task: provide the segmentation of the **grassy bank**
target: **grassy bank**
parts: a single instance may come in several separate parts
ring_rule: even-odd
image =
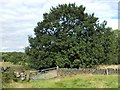
[[[36,80],[28,82],[15,83],[15,82],[8,84],[6,84],[2,87],[7,88],[118,88],[118,75],[107,75],[109,76],[101,75],[76,75],[72,76],[67,76],[63,78],[57,78],[46,80]]]
[[[28,82],[24,81],[25,82],[20,81],[22,82],[14,82],[6,84],[6,83],[3,84],[3,88],[117,88],[118,86],[118,75],[94,75],[88,74],[90,75],[84,74],[86,75],[79,75],[67,76],[63,78],[55,78],[47,80],[32,80]],[[1,61],[0,66],[13,66],[20,67],[19,65],[15,65],[9,62],[6,62],[2,63]],[[20,69],[21,70],[23,67],[20,68]]]
[[[14,64],[10,62],[0,62],[0,66],[13,66]]]

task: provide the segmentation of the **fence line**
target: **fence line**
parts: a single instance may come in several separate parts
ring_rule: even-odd
[[[63,76],[77,74],[93,74],[106,75],[119,74],[120,74],[120,69],[116,68],[118,69],[108,68],[104,69],[90,68],[85,68],[87,69],[83,68],[77,69],[72,69],[62,68],[58,70],[58,76]]]

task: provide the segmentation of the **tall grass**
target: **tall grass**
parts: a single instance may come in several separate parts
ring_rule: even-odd
[[[76,75],[74,76],[69,76],[62,78],[50,79],[52,80],[39,81],[35,80],[37,81],[33,81],[31,82],[33,86],[33,88],[54,88],[52,87],[57,88],[117,88],[118,86],[118,76],[116,75],[105,76],[103,75]]]
[[[47,80],[32,80],[28,82],[24,81],[25,82],[19,82],[5,83],[3,84],[3,88],[118,88],[118,75],[95,75],[87,74],[89,75],[85,74],[85,75],[82,74],[80,75],[67,76],[63,78],[61,76],[61,78],[59,77]],[[18,66],[13,64],[9,62],[3,62],[5,63],[0,62],[0,66],[16,66],[19,69],[17,70],[21,69],[20,70],[24,68],[22,66],[21,68],[18,64]],[[17,69],[15,67],[13,68]]]
[[[13,66],[14,64],[10,62],[0,62],[0,66]]]
[[[71,76],[67,76],[63,78],[57,78],[46,80],[35,80],[25,83],[27,82],[23,82],[15,83],[14,82],[10,84],[7,84],[3,87],[6,88],[4,87],[10,88],[14,87],[15,88],[26,88],[24,87],[29,88],[118,88],[118,75],[75,75]]]

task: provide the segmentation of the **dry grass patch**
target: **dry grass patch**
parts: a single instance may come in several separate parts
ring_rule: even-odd
[[[102,69],[107,68],[111,68],[116,69],[120,68],[120,65],[99,65],[95,67],[97,68],[101,68]]]

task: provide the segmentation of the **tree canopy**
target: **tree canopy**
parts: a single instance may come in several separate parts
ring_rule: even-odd
[[[89,67],[93,65],[106,64],[117,64],[116,54],[117,50],[117,44],[116,35],[112,32],[112,28],[106,27],[107,22],[103,20],[103,23],[99,23],[99,21],[98,17],[95,17],[94,14],[89,14],[85,12],[85,7],[83,7],[83,5],[78,6],[77,7],[75,3],[71,4],[66,4],[58,5],[57,7],[53,7],[51,8],[49,13],[44,13],[43,16],[43,20],[37,23],[37,25],[34,29],[34,31],[35,37],[29,36],[28,41],[29,39],[29,46],[25,48],[25,51],[28,56],[29,60],[28,59],[29,66],[37,69],[42,68],[54,67],[55,66],[70,68]]]
[[[2,52],[2,57],[1,57],[3,61],[4,59],[4,62],[12,62],[13,64],[17,64],[21,65],[25,64],[26,60],[27,57],[25,53],[21,52]]]

